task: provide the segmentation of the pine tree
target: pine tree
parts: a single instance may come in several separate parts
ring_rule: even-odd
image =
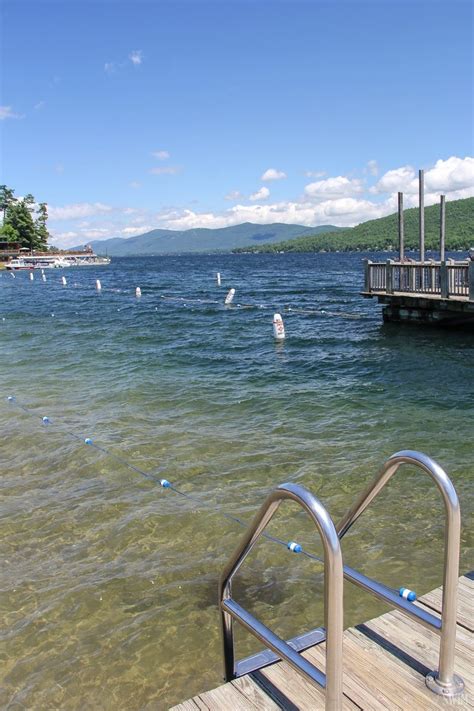
[[[6,213],[9,207],[15,203],[16,199],[14,196],[14,190],[9,188],[5,185],[0,185],[0,209],[3,213],[3,223],[5,224]]]
[[[29,203],[22,200],[9,206],[6,213],[5,224],[11,225],[18,235],[21,246],[32,250],[35,246],[36,236],[35,227],[29,207]]]
[[[43,250],[47,250],[47,243],[50,235],[47,229],[46,224],[48,217],[47,207],[47,203],[40,203],[38,207],[38,215],[35,222],[36,240],[38,249]]]

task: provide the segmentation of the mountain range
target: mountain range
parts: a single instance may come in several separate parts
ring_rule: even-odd
[[[317,227],[309,227],[298,225],[278,223],[263,225],[244,223],[239,225],[217,229],[200,228],[181,231],[158,229],[129,238],[113,238],[105,240],[91,241],[91,245],[96,254],[114,256],[134,256],[198,252],[210,252],[227,251],[242,247],[248,247],[286,240],[328,232],[334,232],[340,228],[330,225],[325,225]]]

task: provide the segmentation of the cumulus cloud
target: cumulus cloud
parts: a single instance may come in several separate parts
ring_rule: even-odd
[[[427,194],[434,192],[448,194],[455,193],[466,197],[471,195],[471,191],[474,186],[474,157],[461,158],[453,156],[445,160],[441,159],[437,161],[433,167],[424,171],[425,185],[425,190]],[[410,195],[418,195],[418,173],[412,166],[404,166],[389,171],[383,175],[376,185],[369,192],[376,193],[404,192]],[[450,199],[460,199],[452,197]]]
[[[382,177],[370,190],[371,193],[384,193],[398,191],[406,191],[412,184],[415,178],[415,171],[413,167],[409,166],[402,166],[402,167],[388,171]]]
[[[268,198],[270,194],[270,190],[266,187],[264,186],[257,191],[249,196],[249,200],[253,201],[264,200]]]
[[[143,58],[143,52],[140,50],[132,50],[128,56],[133,65],[137,66],[141,64],[142,64]]]
[[[0,120],[11,119],[20,119],[24,118],[24,115],[14,112],[11,106],[0,106]]]
[[[110,212],[114,209],[110,206],[99,202],[94,203],[80,203],[59,207],[49,206],[48,209],[49,218],[52,220],[67,220],[88,217]]]
[[[286,173],[273,168],[269,168],[262,174],[261,179],[263,181],[272,181],[282,179],[287,177]]]
[[[363,192],[363,182],[357,179],[350,179],[344,176],[338,176],[308,184],[305,188],[305,194],[311,198],[323,200],[332,198],[335,199],[349,196]]]
[[[165,166],[161,167],[155,167],[150,169],[149,173],[155,175],[174,175],[178,174],[181,170],[181,168],[177,166]]]
[[[418,183],[416,171],[409,165],[386,172],[378,181],[376,195],[365,189],[363,181],[341,176],[311,183],[300,199],[292,201],[269,202],[270,191],[264,186],[250,197],[250,203],[243,204],[243,195],[233,190],[228,197],[239,202],[220,212],[207,211],[201,212],[187,208],[165,208],[158,213],[149,210],[126,207],[112,207],[99,202],[87,203],[50,208],[51,230],[55,242],[60,242],[65,246],[72,246],[83,243],[89,239],[102,239],[119,236],[128,237],[144,233],[156,228],[187,229],[202,227],[216,228],[251,222],[263,225],[274,222],[314,226],[325,224],[349,227],[396,212],[397,206],[397,191],[406,186],[405,207],[418,205]],[[448,201],[474,196],[474,159],[470,157],[464,158],[452,157],[445,160],[439,160],[425,171],[425,202],[426,206],[439,202],[439,192],[445,193]],[[59,232],[55,231],[54,222],[69,219],[72,225],[59,222]],[[164,167],[156,170],[168,172],[168,168]]]
[[[165,160],[170,158],[170,154],[168,151],[164,150],[160,150],[158,151],[152,152],[151,155],[159,160]]]
[[[367,171],[370,175],[377,176],[379,171],[378,166],[378,164],[376,160],[369,160],[367,164]]]

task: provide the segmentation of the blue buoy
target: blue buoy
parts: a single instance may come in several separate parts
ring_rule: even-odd
[[[42,421],[44,425],[50,424],[50,420],[49,417],[45,416],[43,418],[42,416]]]
[[[415,601],[417,597],[416,592],[415,592],[403,587],[402,586],[399,590],[399,596],[411,602]]]
[[[301,553],[302,549],[301,545],[293,541],[291,541],[287,543],[287,548],[291,551],[295,553]]]
[[[171,487],[171,483],[166,479],[161,479],[160,481],[160,485],[164,488],[168,488]]]
[[[93,443],[93,440],[90,438],[85,438],[84,440],[85,444],[90,445],[94,444]]]

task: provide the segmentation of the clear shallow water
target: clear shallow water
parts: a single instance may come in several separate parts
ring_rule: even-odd
[[[336,521],[388,456],[402,447],[423,450],[447,469],[460,495],[464,519],[461,569],[473,568],[473,546],[466,527],[472,510],[474,395],[473,334],[382,325],[379,305],[358,296],[362,283],[361,255],[227,255],[114,260],[109,267],[64,270],[69,286],[60,285],[61,271],[47,272],[48,283],[0,272],[1,401],[0,407],[2,486],[1,553],[2,680],[0,706],[10,709],[163,709],[221,681],[221,656],[216,597],[217,578],[241,533],[239,526],[219,516],[215,506],[249,521],[271,488],[288,479],[306,486],[321,498]],[[405,468],[398,475],[344,540],[345,561],[392,586],[406,585],[421,593],[441,583],[443,510],[433,485],[422,475]],[[286,638],[323,623],[321,568],[275,544],[261,542],[240,575],[235,597]],[[269,531],[286,540],[297,540],[309,550],[321,551],[313,529],[297,508],[282,506]],[[195,503],[159,488],[111,458],[67,436],[58,426],[93,440],[150,473],[160,473],[196,499]],[[348,584],[345,589],[346,625],[361,621],[386,609]],[[284,317],[288,340],[278,345],[272,340],[272,313],[292,306]],[[36,413],[58,422],[47,428],[4,400],[10,393]],[[244,632],[238,636],[241,656],[258,648]],[[236,287],[235,308],[226,309],[221,304],[229,287]],[[103,293],[93,290],[96,277],[102,279]],[[215,285],[215,272],[222,272],[223,287]],[[325,310],[326,314],[304,314],[299,310]],[[137,284],[143,289],[140,301],[133,296]]]

